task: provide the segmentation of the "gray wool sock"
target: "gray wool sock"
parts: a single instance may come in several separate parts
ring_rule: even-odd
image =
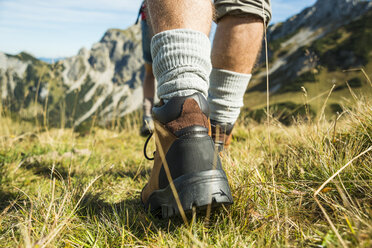
[[[226,70],[218,69],[214,68],[210,76],[210,84],[209,91],[208,100],[210,107],[211,112],[210,117],[213,120],[224,123],[235,123],[240,113],[240,109],[243,105],[243,97],[249,82],[251,78],[251,74],[244,74]]]
[[[164,100],[168,100],[176,96],[187,96],[199,92],[203,94],[207,97],[209,78],[211,70],[211,63],[210,58],[211,44],[209,39],[204,33],[192,30],[184,29],[176,29],[162,32],[154,36],[151,43],[151,49],[153,60],[153,71],[158,83],[157,90],[158,97]]]

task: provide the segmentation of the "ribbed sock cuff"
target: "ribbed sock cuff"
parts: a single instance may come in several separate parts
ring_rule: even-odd
[[[244,94],[251,78],[251,74],[244,74],[226,70],[218,69],[213,69],[210,78],[210,84],[209,91],[208,100],[210,107],[211,113],[210,118],[216,121],[224,123],[235,123],[240,113],[240,109],[243,105],[243,100]]]
[[[209,77],[211,70],[211,62],[210,58],[211,44],[209,38],[203,33],[197,31],[185,29],[176,29],[162,32],[154,36],[151,43],[151,49],[153,60],[153,64],[154,74],[158,83],[157,92],[159,99],[168,100],[176,96],[187,96],[197,92],[203,93],[206,98],[208,89]]]

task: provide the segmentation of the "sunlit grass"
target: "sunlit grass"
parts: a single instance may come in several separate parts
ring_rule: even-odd
[[[340,119],[328,118],[312,122],[297,121],[293,126],[285,126],[274,120],[270,128],[272,157],[274,166],[275,187],[272,178],[266,126],[262,124],[238,124],[234,131],[234,139],[231,147],[222,157],[224,167],[228,175],[235,203],[229,208],[213,214],[208,225],[203,217],[196,218],[188,228],[181,219],[161,220],[149,215],[142,208],[139,195],[149,176],[152,163],[144,159],[142,152],[144,141],[139,135],[138,120],[127,121],[122,130],[110,130],[93,127],[83,135],[68,129],[52,129],[38,128],[26,123],[15,122],[3,115],[1,119],[0,150],[0,247],[55,247],[112,247],[141,246],[160,247],[164,246],[229,247],[268,247],[279,246],[298,247],[321,246],[341,246],[341,242],[331,227],[331,222],[345,244],[351,247],[370,247],[372,238],[372,153],[367,153],[356,160],[321,190],[318,199],[331,221],[327,220],[314,198],[314,192],[339,169],[372,145],[372,111],[370,98],[358,98],[353,108],[345,109]],[[277,213],[274,204],[274,186],[276,191]],[[148,149],[154,149],[154,143]]]

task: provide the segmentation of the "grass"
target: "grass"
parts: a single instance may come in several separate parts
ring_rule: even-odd
[[[144,159],[142,152],[144,141],[138,134],[140,119],[138,115],[131,115],[120,129],[113,130],[91,127],[88,132],[77,133],[69,129],[50,129],[26,122],[15,122],[2,111],[0,127],[0,247],[124,247],[129,246],[154,247],[337,247],[344,245],[351,247],[372,247],[372,157],[369,149],[372,145],[372,118],[371,99],[352,92],[355,99],[352,108],[343,107],[342,113],[317,119],[297,120],[292,126],[285,126],[278,121],[273,120],[269,130],[262,124],[247,123],[242,119],[235,128],[232,146],[222,157],[224,167],[228,175],[235,203],[229,208],[213,214],[208,223],[202,215],[194,219],[189,227],[183,224],[182,219],[160,220],[151,216],[142,209],[139,197],[141,190],[146,183],[151,169],[151,162]],[[268,131],[271,136],[271,150],[267,139]],[[333,175],[333,180],[321,187]],[[319,195],[313,195],[319,188]],[[154,143],[148,149],[154,149]]]
[[[352,90],[355,94],[360,95],[370,96],[372,92],[371,85],[367,78],[372,76],[372,62],[369,62],[364,69],[368,75],[365,76],[360,70],[340,71],[330,71],[326,68],[322,67],[315,75],[316,81],[312,83],[312,80],[298,81],[297,83],[289,84],[288,87],[295,86],[297,87],[287,92],[274,92],[270,97],[270,103],[273,105],[279,105],[289,101],[297,105],[302,105],[307,100],[312,110],[319,116],[324,103],[324,96],[328,94],[334,83],[336,86],[327,103],[325,110],[326,115],[332,119],[333,114],[335,114],[333,104],[343,105],[346,107],[351,107],[354,103],[353,97],[347,85],[348,83],[352,88]],[[255,82],[252,82],[253,84],[244,96],[244,100],[245,106],[250,106],[245,108],[246,112],[254,110],[256,111],[260,111],[266,107],[266,92],[257,90],[252,91]],[[306,91],[306,99],[305,99],[303,90],[301,90],[302,86]]]

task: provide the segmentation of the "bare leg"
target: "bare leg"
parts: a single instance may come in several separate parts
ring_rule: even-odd
[[[145,76],[143,84],[143,92],[144,98],[154,99],[154,86],[155,80],[152,69],[152,64],[145,63]]]
[[[261,47],[264,27],[263,26],[263,19],[254,16],[250,17],[243,17],[225,16],[218,24],[212,51],[212,62],[213,68],[228,70],[240,73],[250,74],[254,66],[256,59]]]
[[[154,34],[156,34],[163,31],[175,29],[190,29],[202,32],[208,35],[210,31],[213,12],[212,4],[210,0],[150,0],[147,1],[151,24]]]
[[[154,96],[154,86],[155,80],[152,69],[152,65],[147,63],[145,63],[145,76],[143,86],[143,98],[144,96],[143,105],[143,110],[144,116],[150,117],[151,115],[151,110],[153,106]]]
[[[213,13],[212,2],[209,0],[148,0],[148,11],[150,18],[151,25],[154,35],[152,41],[153,71],[158,83],[157,88],[157,93],[160,99],[167,101],[173,97],[178,96],[188,96],[198,92],[202,94],[206,97],[208,89],[209,77],[211,69],[211,61],[210,57],[211,45],[208,36],[210,31]]]
[[[154,85],[155,81],[154,76],[152,70],[152,65],[148,63],[145,63],[145,76],[143,86],[143,121],[142,126],[140,131],[142,136],[148,136],[152,131],[154,127],[153,128],[153,123],[151,115],[153,105],[154,101]]]
[[[212,52],[212,59],[213,69],[210,78],[210,84],[208,101],[209,101],[211,112],[210,119],[211,117],[212,135],[216,134],[216,130],[220,127],[219,136],[214,138],[219,147],[227,146],[230,142],[232,128],[240,113],[240,109],[243,105],[243,97],[251,77],[251,73],[261,46],[264,27],[262,19],[253,15],[247,17],[225,16],[219,21],[214,41]]]

